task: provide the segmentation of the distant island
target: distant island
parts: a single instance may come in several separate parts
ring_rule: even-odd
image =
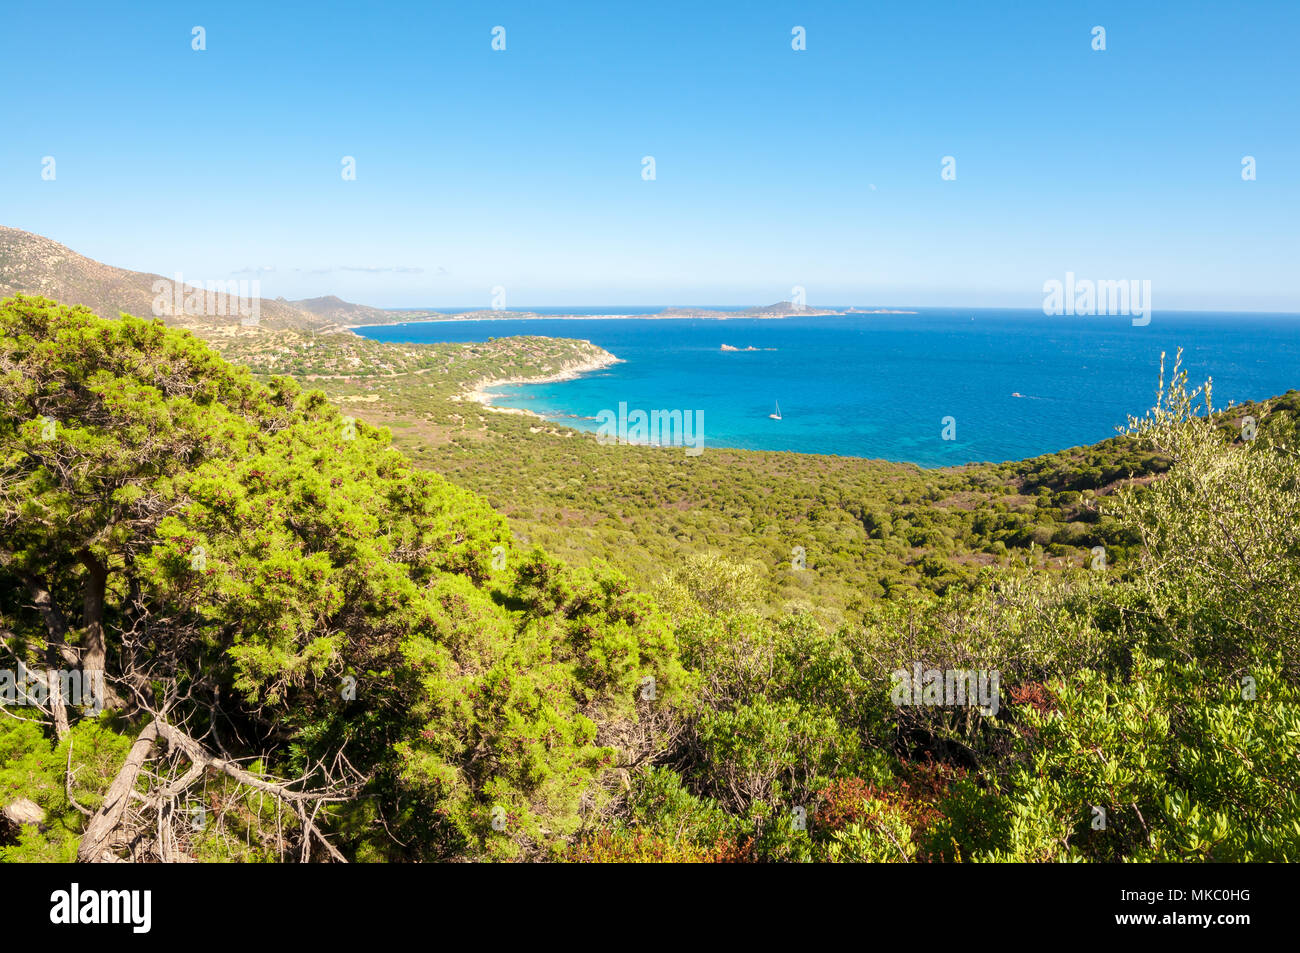
[[[394,324],[497,320],[599,320],[622,319],[701,319],[716,320],[739,319],[777,319],[800,316],[844,316],[858,314],[916,314],[916,311],[895,309],[823,308],[796,305],[787,300],[772,304],[731,311],[685,306],[672,306],[657,312],[629,314],[543,314],[535,312],[481,309],[451,314],[425,310],[398,310],[383,312],[390,320],[377,319],[373,309],[366,309],[364,318],[346,326],[351,328],[381,324]]]
[[[843,316],[859,314],[916,314],[907,310],[846,307],[813,307],[786,301],[731,311],[691,306],[671,306],[653,313],[580,315],[480,309],[449,314],[429,309],[385,309],[349,302],[333,295],[295,300],[257,297],[256,285],[250,284],[247,299],[210,291],[175,274],[171,277],[119,268],[90,259],[46,237],[15,228],[0,226],[0,296],[22,293],[39,294],[66,303],[84,305],[103,317],[115,318],[122,312],[153,316],[172,326],[239,336],[268,329],[306,331],[329,334],[348,333],[359,327],[432,322],[505,320],[692,319],[775,319],[802,316]],[[165,307],[159,308],[159,284],[174,288]],[[241,322],[241,309],[258,316],[251,322]],[[190,299],[203,302],[202,308],[192,311],[188,306]],[[218,282],[228,286],[239,282]]]

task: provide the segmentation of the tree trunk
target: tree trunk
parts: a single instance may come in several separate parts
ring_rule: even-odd
[[[79,556],[88,573],[84,590],[84,614],[85,630],[82,665],[84,671],[104,672],[106,665],[106,644],[103,623],[107,568],[87,550],[83,550]]]
[[[46,655],[48,699],[53,717],[56,738],[61,740],[69,732],[69,722],[64,700],[62,696],[59,669],[60,660],[74,667],[78,661],[76,653],[66,642],[68,627],[61,613],[55,605],[49,589],[40,578],[24,573],[22,577],[37,609],[46,625],[48,634]]]
[[[69,733],[70,726],[66,708],[66,703],[62,696],[61,686],[62,682],[59,670],[50,667],[46,673],[48,684],[48,700],[53,718],[56,739],[61,740]]]
[[[85,585],[83,609],[85,625],[85,631],[82,660],[83,683],[102,688],[102,696],[94,700],[97,704],[107,708],[119,707],[123,700],[108,682],[106,673],[107,655],[106,637],[103,622],[108,568],[87,550],[83,550],[79,555],[88,573]]]
[[[55,604],[48,587],[41,577],[23,573],[21,576],[33,600],[35,606],[45,623],[49,637],[46,643],[54,648],[58,656],[69,666],[75,666],[80,662],[76,650],[66,644],[66,638],[69,628],[62,614]]]

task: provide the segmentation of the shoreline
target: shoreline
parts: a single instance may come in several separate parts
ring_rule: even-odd
[[[470,390],[452,397],[452,401],[477,403],[485,409],[493,412],[533,417],[551,423],[557,423],[532,411],[520,408],[498,407],[490,402],[494,395],[487,393],[490,389],[507,386],[561,382],[576,379],[584,374],[609,367],[625,361],[606,351],[603,355],[563,366],[558,372],[530,377],[486,378],[476,382]]]
[[[625,314],[561,315],[545,315],[532,312],[494,312],[497,316],[490,316],[482,312],[467,312],[462,314],[368,323],[341,325],[343,329],[356,333],[357,329],[433,323],[458,323],[505,321],[549,320],[570,321],[603,320],[780,320],[795,317],[846,317],[862,315],[916,315],[918,311],[886,309],[843,311],[808,309],[801,312],[792,313],[724,314],[716,312]]]

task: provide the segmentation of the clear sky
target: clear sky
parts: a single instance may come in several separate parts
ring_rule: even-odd
[[[505,286],[508,306],[579,304],[759,304],[787,298],[798,284],[810,303],[1040,307],[1043,283],[1071,271],[1082,278],[1151,280],[1154,307],[1300,311],[1300,1],[1222,2],[734,2],[192,3],[170,2],[6,4],[0,29],[4,135],[0,142],[0,223],[41,233],[105,263],[199,281],[258,276],[264,297],[332,294],[378,306],[487,306],[492,286]],[[1242,181],[1242,157],[1256,157],[1257,180]],[[492,27],[505,26],[506,50],[492,50]],[[192,50],[192,27],[205,27],[206,50]],[[941,179],[942,157],[955,158],[956,179]],[[1106,51],[1093,51],[1093,27],[1105,27]],[[355,157],[356,181],[342,178],[343,156]],[[793,27],[806,29],[806,50],[792,50]],[[642,157],[654,156],[656,179],[643,179]],[[43,157],[55,157],[55,179],[42,180]]]

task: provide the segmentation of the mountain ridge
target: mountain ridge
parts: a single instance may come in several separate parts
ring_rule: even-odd
[[[83,305],[102,317],[115,318],[123,312],[142,317],[156,317],[170,326],[193,328],[247,324],[255,314],[258,323],[274,328],[293,328],[323,331],[335,329],[335,321],[282,299],[241,297],[248,284],[231,281],[211,282],[204,287],[184,281],[178,288],[174,278],[112,266],[81,254],[45,236],[8,226],[0,226],[0,299],[18,293],[37,295],[69,304]],[[186,303],[193,303],[198,310],[187,310]]]

